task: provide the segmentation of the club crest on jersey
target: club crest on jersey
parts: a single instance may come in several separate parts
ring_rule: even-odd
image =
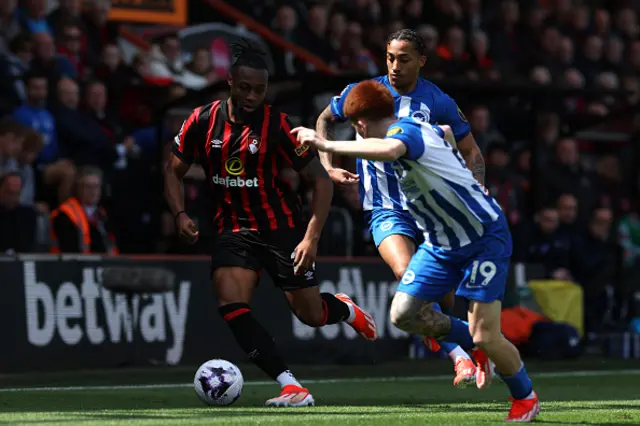
[[[295,151],[296,155],[300,157],[304,155],[309,149],[309,146],[307,145],[301,145],[297,147],[296,147],[294,151]]]
[[[398,127],[394,127],[390,129],[389,129],[386,135],[388,137],[398,134],[402,133],[403,132],[402,128]]]
[[[252,154],[256,154],[259,150],[261,141],[259,137],[254,136],[250,136],[249,143],[249,147],[248,145],[249,150]]]
[[[226,160],[225,164],[225,168],[228,174],[234,176],[238,176],[244,173],[244,166],[241,160],[237,157],[231,157]]]
[[[414,111],[411,115],[412,118],[417,121],[420,122],[424,123],[428,123],[430,119],[430,111],[428,110],[417,110],[419,111]]]

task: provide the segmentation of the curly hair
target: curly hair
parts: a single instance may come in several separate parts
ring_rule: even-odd
[[[346,98],[343,110],[345,116],[353,121],[360,119],[364,119],[379,120],[385,118],[395,116],[394,100],[389,90],[382,84],[374,80],[369,80],[359,83],[351,89]]]

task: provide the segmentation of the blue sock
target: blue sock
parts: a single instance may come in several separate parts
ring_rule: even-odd
[[[438,341],[442,350],[448,355],[449,354],[456,348],[459,346],[457,343],[453,343],[445,341]]]
[[[451,323],[451,328],[449,332],[443,339],[448,342],[453,342],[460,346],[465,350],[473,349],[474,345],[473,339],[470,334],[469,327],[468,323],[457,318],[449,316]]]
[[[459,346],[457,343],[454,343],[446,341],[438,341],[439,345],[440,344],[441,348],[446,354],[447,355],[452,352],[455,348]],[[442,312],[441,306],[437,303],[433,305],[433,309],[439,312]]]
[[[524,399],[531,394],[533,388],[532,383],[523,364],[520,370],[516,374],[512,376],[506,377],[499,373],[498,374],[507,385],[513,398],[518,399]]]

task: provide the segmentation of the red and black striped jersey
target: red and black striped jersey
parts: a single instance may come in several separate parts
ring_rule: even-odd
[[[281,169],[292,168],[298,172],[317,156],[308,146],[301,146],[290,132],[292,125],[286,114],[277,111],[271,106],[266,104],[243,123],[234,123],[229,120],[227,101],[216,101],[211,104],[196,108],[187,119],[175,139],[173,154],[189,165],[195,162],[203,166],[210,184],[214,210],[213,223],[218,232],[225,230],[255,230],[262,231],[305,226],[300,197],[291,189],[290,185],[281,179]]]

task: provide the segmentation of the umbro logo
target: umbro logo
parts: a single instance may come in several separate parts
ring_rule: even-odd
[[[222,141],[218,139],[215,139],[211,141],[211,144],[213,148],[221,148],[223,142]]]

